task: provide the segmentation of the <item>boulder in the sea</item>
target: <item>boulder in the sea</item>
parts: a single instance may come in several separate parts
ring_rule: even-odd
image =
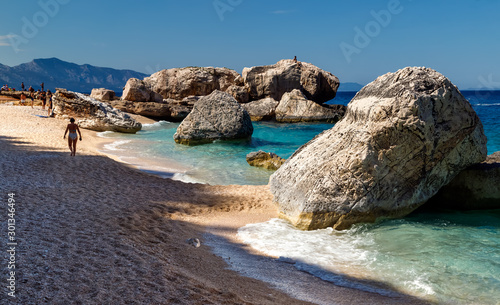
[[[304,122],[332,122],[334,123],[338,121],[344,116],[346,106],[340,105],[321,105],[307,99],[305,95],[299,89],[295,89],[292,91],[284,94],[275,111],[276,121],[285,123]]]
[[[305,95],[309,99],[319,103],[323,103],[334,98],[336,94],[339,84],[339,79],[331,73],[323,70],[309,63],[291,60],[282,60],[273,65],[252,67],[243,69],[242,75],[250,96],[250,100],[257,100],[268,97],[272,97],[275,100],[279,101],[285,93],[299,88]]]
[[[249,101],[249,94],[247,88],[244,86],[231,85],[226,91],[228,93],[232,95],[238,102],[243,103],[248,103]]]
[[[469,103],[449,80],[438,72],[427,68],[410,67],[381,76],[358,92],[348,106],[346,114],[333,128],[322,133],[300,148],[270,177],[270,189],[279,208],[281,216],[289,220],[296,226],[303,229],[323,228],[332,226],[336,229],[345,229],[356,223],[375,221],[382,218],[398,218],[408,214],[423,204],[466,167],[483,161],[486,157],[486,140],[481,122]]]
[[[249,115],[231,95],[225,92],[216,90],[209,95],[201,98],[194,106],[192,111],[182,122],[174,135],[174,141],[181,144],[194,145],[208,143],[218,140],[223,140],[249,138],[253,132],[253,126]]]
[[[113,107],[124,112],[131,113],[153,118],[169,120],[171,116],[171,109],[169,104],[165,102],[135,102],[124,100],[114,100],[106,102]]]
[[[275,170],[279,169],[286,160],[280,157],[274,153],[266,152],[260,150],[257,152],[252,152],[246,155],[246,159],[247,163],[252,166],[261,167],[266,169]]]
[[[471,166],[461,172],[448,184],[439,190],[437,194],[429,200],[426,204],[435,207],[462,210],[500,209],[500,152],[496,152],[488,156],[484,162],[477,164]]]
[[[110,106],[109,104],[98,101],[95,99],[80,93],[73,92],[57,88],[53,98],[54,104],[54,113],[58,116],[71,116],[79,118],[78,124],[82,128],[98,131],[113,131],[127,133],[135,133],[141,129],[142,125],[127,114]]]
[[[265,98],[263,99],[244,104],[241,106],[248,112],[250,116],[252,121],[271,120],[275,118],[275,112],[277,105],[278,107],[279,102],[271,98]]]
[[[114,99],[115,97],[115,92],[112,90],[107,89],[103,88],[93,88],[90,97],[101,101],[110,101]]]

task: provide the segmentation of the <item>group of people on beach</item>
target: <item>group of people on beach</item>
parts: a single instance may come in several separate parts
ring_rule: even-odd
[[[46,110],[45,109],[47,105],[48,114],[46,115],[50,116],[52,115],[53,103],[52,98],[53,94],[49,89],[46,93],[46,91],[44,91],[44,83],[41,84],[41,91],[40,89],[36,91],[35,90],[31,85],[27,91],[27,93],[24,88],[24,83],[22,83],[22,92],[20,98],[20,103],[21,105],[25,105],[27,98],[28,95],[31,100],[31,107],[34,108],[34,100],[37,99],[42,101],[42,110]]]
[[[44,85],[43,81],[40,85],[41,89],[36,91],[31,85],[26,91],[25,88],[24,82],[22,82],[21,87],[22,92],[20,98],[20,105],[26,105],[27,94],[31,100],[31,107],[34,108],[34,100],[37,99],[42,101],[42,107],[43,111],[47,105],[48,112],[48,116],[51,116],[53,107],[52,93],[50,90],[44,91]],[[75,118],[70,118],[70,123],[68,124],[64,134],[63,139],[65,139],[69,131],[68,140],[68,145],[71,152],[71,156],[76,156],[76,149],[78,138],[82,142],[82,136],[80,130],[78,126],[75,122]],[[10,87],[6,84],[0,88],[0,92],[3,91],[15,91],[15,89]]]

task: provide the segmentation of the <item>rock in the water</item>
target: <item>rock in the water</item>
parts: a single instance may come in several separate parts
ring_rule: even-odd
[[[135,133],[141,129],[142,125],[127,114],[119,110],[115,109],[106,103],[100,102],[83,94],[69,91],[57,88],[53,98],[54,104],[54,113],[58,116],[66,115],[81,118],[78,122],[79,126],[82,128],[98,131],[112,131],[128,133]]]
[[[135,102],[161,102],[163,99],[161,95],[151,90],[149,84],[144,81],[134,78],[132,78],[127,81],[122,95],[122,99]]]
[[[321,105],[307,99],[305,95],[299,89],[295,89],[292,91],[284,94],[275,112],[276,117],[276,121],[285,123],[304,122],[331,122],[335,123],[341,119],[345,113],[345,106],[341,105]]]
[[[194,106],[193,110],[182,122],[174,135],[174,139],[177,143],[191,145],[209,143],[219,139],[221,140],[238,139],[251,137],[253,130],[252,122],[248,114],[230,94],[217,90],[209,95],[201,98]]]
[[[238,102],[243,103],[248,103],[249,101],[249,94],[246,87],[242,86],[232,85],[225,91],[228,93],[232,95]]]
[[[281,165],[287,160],[280,157],[274,153],[265,152],[261,150],[257,152],[253,152],[249,153],[246,157],[248,164],[252,166],[261,167],[272,170],[280,169]]]
[[[289,220],[296,226],[303,229],[314,229],[332,226],[336,229],[345,229],[356,223],[374,221],[380,218],[395,218],[405,216],[424,203],[465,168],[486,159],[486,140],[481,122],[470,104],[447,78],[432,69],[412,67],[386,74],[364,87],[349,104],[345,117],[332,128],[320,134],[296,151],[270,179],[270,189],[280,208],[281,216]]]
[[[488,156],[484,162],[472,166],[462,171],[447,185],[440,189],[436,196],[432,197],[426,204],[436,207],[463,210],[500,209],[500,151]]]
[[[124,100],[114,100],[106,102],[113,107],[119,110],[126,112],[154,118],[158,119],[162,119],[169,120],[171,117],[171,108],[169,103],[165,102],[135,102]]]
[[[275,113],[277,105],[280,103],[271,98],[265,98],[263,99],[244,104],[241,106],[248,112],[250,116],[252,121],[271,120],[275,118]]]
[[[97,88],[93,89],[90,96],[95,99],[103,101],[110,101],[114,99],[115,97],[115,93],[113,90],[109,90],[104,88]]]
[[[318,103],[323,103],[332,99],[335,97],[340,82],[336,76],[309,63],[301,62],[296,62],[293,60],[282,60],[275,64],[267,66],[260,66],[249,68],[244,68],[242,75],[250,95],[250,100],[257,100],[270,97],[277,101],[281,100],[284,93],[289,92],[295,89],[300,89],[305,94],[307,98]]]

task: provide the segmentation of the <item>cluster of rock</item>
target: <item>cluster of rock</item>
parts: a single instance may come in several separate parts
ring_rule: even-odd
[[[276,120],[284,122],[313,121],[337,121],[343,114],[344,106],[322,106],[323,103],[334,98],[340,82],[337,77],[311,64],[292,60],[282,60],[273,65],[244,68],[242,77],[235,71],[227,68],[195,67],[177,68],[160,71],[142,80],[132,78],[127,83],[123,92],[121,101],[110,101],[113,106],[124,111],[174,121],[182,121],[193,108],[195,103],[203,96],[207,96],[216,90],[226,92],[245,107],[253,120]],[[294,112],[281,114],[280,118],[276,117],[276,111],[280,103],[288,104],[280,108],[281,113],[289,109]],[[298,91],[293,94],[294,98],[286,98],[286,94],[293,91]],[[296,111],[306,110],[303,114]]]
[[[113,131],[127,133],[135,133],[141,129],[142,125],[127,114],[93,98],[77,92],[73,92],[58,88],[53,96],[54,112],[57,117],[72,117],[79,118],[78,125],[82,128],[98,131]]]
[[[252,152],[247,155],[246,160],[249,165],[257,167],[260,167],[271,170],[275,170],[279,169],[286,160],[280,157],[274,153],[266,152],[260,150],[257,152]]]
[[[363,88],[349,104],[344,118],[331,129],[322,133],[296,151],[270,178],[270,188],[276,202],[279,206],[281,216],[289,220],[296,226],[303,229],[323,228],[332,226],[336,229],[347,229],[354,223],[375,221],[381,218],[395,218],[405,216],[426,202],[465,168],[486,159],[486,140],[481,122],[469,103],[449,80],[434,70],[426,68],[406,68],[396,72],[383,75]]]

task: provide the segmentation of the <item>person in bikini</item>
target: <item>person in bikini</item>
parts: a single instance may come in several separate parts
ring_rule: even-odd
[[[70,118],[70,124],[68,124],[63,138],[64,140],[69,130],[68,140],[68,144],[71,152],[71,156],[75,156],[76,154],[76,146],[78,137],[77,133],[77,131],[80,136],[80,141],[82,141],[82,138],[81,133],[77,124],[75,124],[75,120],[74,118]]]

